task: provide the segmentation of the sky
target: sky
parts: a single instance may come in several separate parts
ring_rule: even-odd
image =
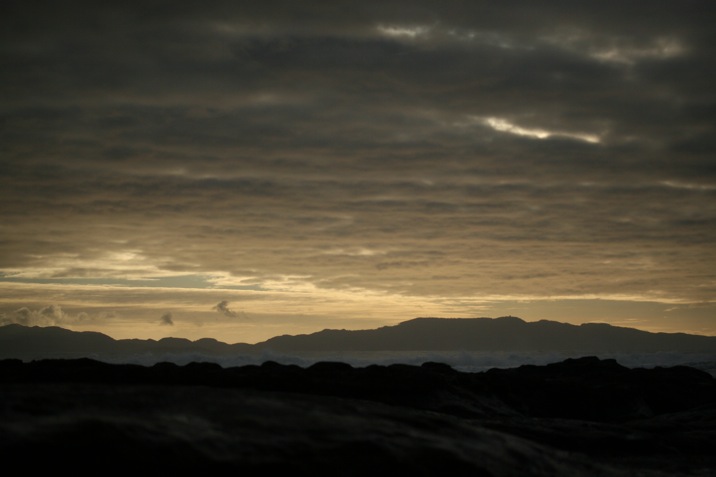
[[[716,335],[716,3],[708,1],[302,1],[2,1],[0,7],[0,322],[104,332],[113,338],[211,337],[228,343],[254,343],[277,335],[310,333],[324,329],[371,329],[421,317],[520,317],[527,321],[602,322],[652,331]]]

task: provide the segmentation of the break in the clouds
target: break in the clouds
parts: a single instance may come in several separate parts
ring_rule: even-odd
[[[224,300],[198,301],[199,289],[240,292],[250,314],[281,313],[303,326],[317,317],[354,315],[350,327],[360,327],[360,309],[385,321],[407,319],[429,312],[449,316],[475,315],[499,303],[540,303],[538,319],[551,317],[542,304],[578,300],[660,304],[655,321],[668,316],[673,328],[716,334],[712,317],[716,298],[716,185],[714,7],[710,2],[510,2],[258,2],[176,2],[170,7],[159,2],[6,2],[0,8],[0,89],[2,93],[0,141],[0,276],[6,287],[4,316],[50,316],[39,312],[47,303],[17,291],[31,289],[45,300],[89,315],[121,308],[123,320],[202,322],[235,313]],[[104,305],[86,297],[92,287],[109,287],[137,299],[133,308],[115,296]],[[166,291],[195,290],[172,312],[160,311]],[[673,317],[672,306],[704,309],[697,325],[690,313]],[[595,318],[589,310],[576,307],[572,321]],[[63,296],[51,292],[59,286],[71,286]],[[518,314],[532,319],[529,306]],[[213,314],[202,317],[218,301]]]

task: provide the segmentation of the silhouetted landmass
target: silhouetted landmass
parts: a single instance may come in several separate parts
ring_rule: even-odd
[[[540,366],[531,365],[473,373],[460,372],[442,363],[356,367],[340,362],[319,362],[307,367],[270,363],[225,368],[214,363],[196,362],[181,366],[164,362],[151,366],[106,363],[92,359],[0,360],[0,442],[6,467],[18,465],[27,473],[46,469],[48,464],[84,475],[111,472],[199,472],[203,475],[364,476],[374,472],[412,476],[704,476],[716,473],[716,379],[707,373],[687,366],[627,369],[614,360],[584,357]]]
[[[364,476],[376,472],[412,476],[703,476],[716,474],[716,387],[714,375],[689,366],[626,367],[615,360],[595,357],[610,351],[641,352],[716,352],[716,337],[648,332],[599,324],[577,326],[547,321],[528,323],[515,317],[466,319],[421,318],[372,330],[328,330],[306,335],[276,337],[258,344],[229,344],[210,339],[116,340],[100,333],[14,325],[0,327],[0,440],[5,464],[31,474],[53,468],[70,468],[74,474],[171,472],[210,475]],[[539,366],[530,365],[479,372],[461,372],[444,363],[429,361],[419,365],[402,364],[355,366],[341,361],[319,361],[307,367],[270,361],[242,366],[221,366],[209,358],[223,356],[263,356],[266,352],[357,351],[514,351],[594,351],[596,355]],[[201,358],[182,365],[166,360],[150,365],[131,364],[123,359],[144,355],[159,357],[196,356]]]
[[[190,340],[175,338],[166,338],[158,340],[115,340],[103,334],[94,332],[74,332],[57,327],[27,327],[19,325],[0,326],[0,358],[30,359],[88,357],[100,359],[143,354],[193,353],[205,356],[224,356],[257,353],[263,351],[293,352],[314,351],[436,351],[455,350],[478,351],[573,351],[596,353],[615,351],[646,352],[666,351],[716,352],[716,337],[712,337],[679,333],[654,333],[603,324],[574,325],[550,321],[526,322],[516,317],[504,317],[496,319],[482,318],[460,319],[418,318],[395,325],[369,330],[325,330],[307,335],[279,336],[257,344],[226,344],[213,339]]]
[[[606,324],[592,324],[574,325],[550,321],[526,322],[518,317],[503,317],[495,319],[485,318],[455,319],[435,318],[418,318],[401,323],[372,330],[328,330],[306,335],[275,337],[255,346],[282,351],[329,350],[366,351],[391,350],[476,350],[487,351],[504,350],[527,351],[562,350],[636,351],[690,350],[716,351],[716,337],[711,337],[678,333],[652,333],[630,328],[618,327]]]
[[[211,355],[227,355],[251,352],[252,344],[228,344],[212,339],[206,338],[195,341],[179,338],[165,338],[158,340],[124,339],[116,340],[99,332],[77,332],[54,326],[44,327],[35,326],[31,327],[15,324],[0,327],[0,358],[37,359],[52,358],[94,357],[99,359],[123,356],[140,355],[144,353],[162,354],[171,353],[193,353]]]

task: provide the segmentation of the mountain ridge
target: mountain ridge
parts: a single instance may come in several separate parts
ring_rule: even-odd
[[[405,321],[392,326],[386,326],[370,330],[337,330],[329,329],[310,334],[277,336],[253,346],[281,351],[329,351],[337,349],[349,351],[373,351],[388,350],[415,351],[419,350],[524,351],[588,350],[609,351],[638,351],[691,350],[716,351],[716,337],[678,333],[654,333],[636,329],[599,323],[577,325],[547,320],[528,322],[512,315],[498,318],[444,318],[422,317]]]
[[[183,338],[166,337],[159,340],[115,339],[99,332],[87,331],[72,331],[58,326],[42,327],[13,324],[0,327],[0,358],[35,359],[53,357],[86,357],[100,358],[127,354],[156,353],[188,353],[223,356],[271,351],[275,352],[350,351],[569,351],[602,352],[628,351],[632,352],[681,351],[716,352],[716,337],[678,333],[654,333],[636,329],[597,323],[577,325],[547,320],[527,322],[517,317],[508,316],[495,318],[446,318],[420,317],[379,328],[360,330],[328,329],[308,334],[277,336],[255,344],[240,343],[228,344],[209,337],[193,341]]]

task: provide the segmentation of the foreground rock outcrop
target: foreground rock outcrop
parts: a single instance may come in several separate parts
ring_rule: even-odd
[[[212,363],[193,363],[183,366],[167,363],[150,366],[108,364],[92,360],[0,360],[0,440],[7,465],[16,464],[29,471],[69,465],[79,475],[112,471],[155,472],[202,472],[211,475],[365,475],[371,472],[398,472],[402,475],[576,476],[581,475],[714,475],[716,458],[711,451],[716,438],[716,380],[710,374],[688,367],[629,369],[612,360],[587,357],[546,365],[465,374],[441,363],[355,367],[339,362],[321,362],[305,368],[271,362],[228,369]]]

